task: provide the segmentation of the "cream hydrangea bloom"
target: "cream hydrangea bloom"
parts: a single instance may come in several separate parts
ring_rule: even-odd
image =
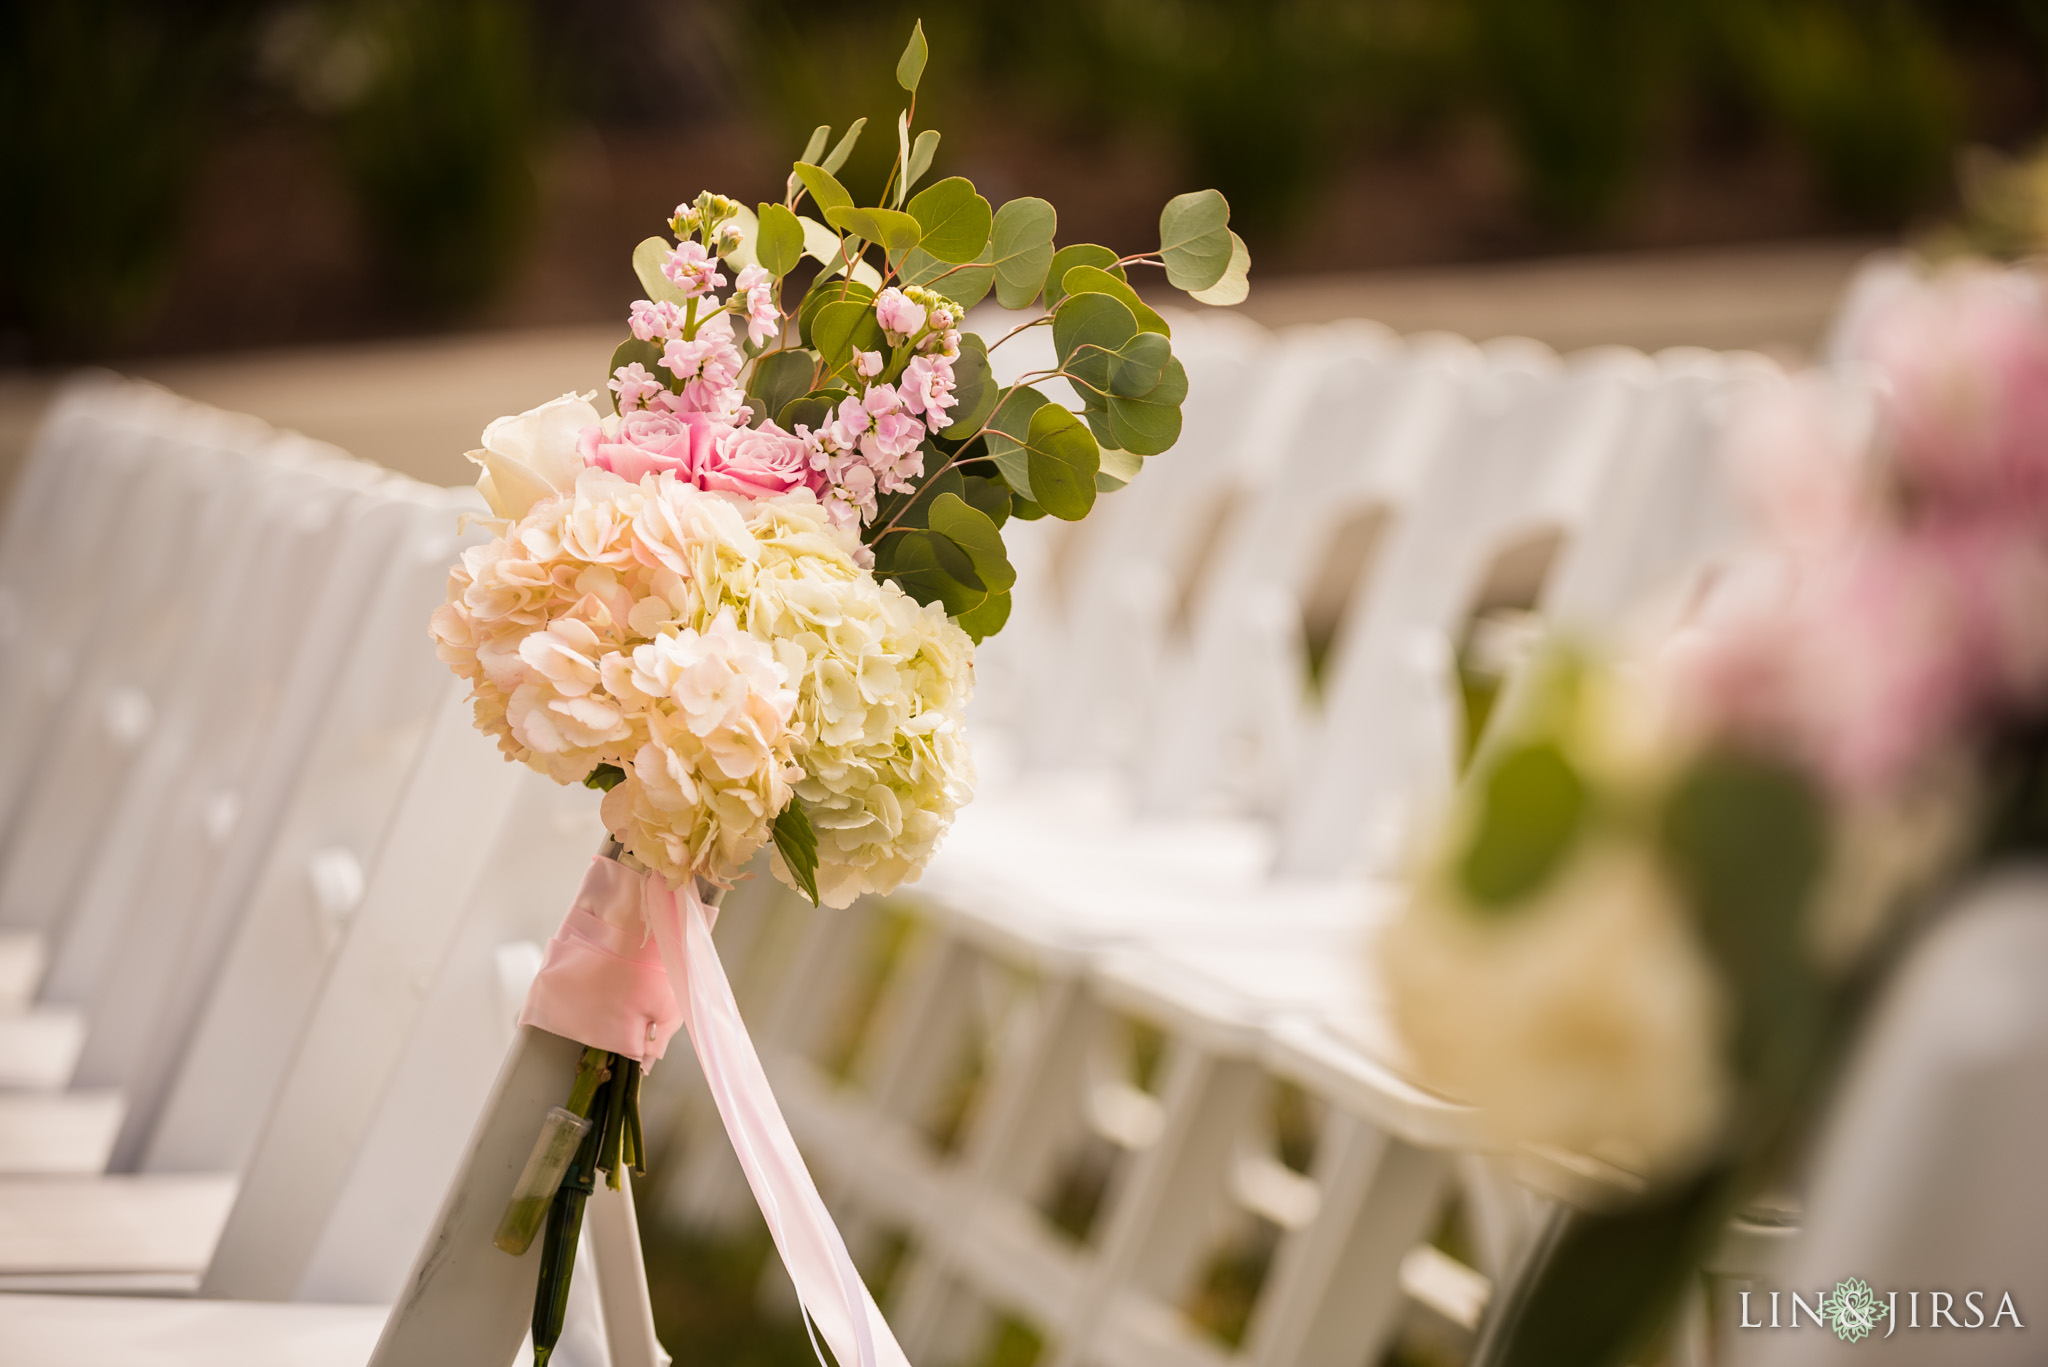
[[[626,774],[602,804],[607,827],[643,862],[675,881],[693,875],[726,882],[769,837],[774,816],[798,793],[818,835],[820,895],[835,907],[916,877],[970,791],[970,766],[959,727],[971,684],[971,642],[937,607],[925,607],[870,575],[853,532],[835,527],[808,490],[757,501],[701,491],[664,473],[633,483],[593,467],[558,496],[537,500],[491,544],[466,550],[432,625],[440,657],[470,683],[475,720],[511,756],[566,784],[610,763]]]
[[[961,726],[971,687],[971,640],[937,605],[921,606],[894,584],[878,582],[854,562],[851,536],[832,527],[823,508],[805,494],[759,504],[754,527],[764,553],[748,599],[754,633],[772,642],[799,695],[794,723],[803,737],[796,756],[804,775],[794,785],[818,838],[818,889],[825,904],[842,908],[864,893],[886,893],[919,875],[972,790],[972,767]],[[778,854],[773,864],[778,877],[792,881]]]
[[[1654,1175],[1681,1171],[1715,1140],[1734,1089],[1723,1060],[1728,1005],[1677,900],[1648,849],[1614,840],[1595,840],[1580,848],[1541,892],[1526,902],[1495,911],[1474,908],[1441,878],[1429,880],[1379,942],[1379,962],[1396,1021],[1423,1082],[1480,1108],[1489,1127],[1502,1144],[1535,1143],[1593,1155],[1632,1171]]]

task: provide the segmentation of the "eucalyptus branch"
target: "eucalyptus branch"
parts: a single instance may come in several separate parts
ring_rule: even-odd
[[[991,353],[997,348],[1028,329],[1041,326],[1049,326],[1054,318],[1050,312],[1035,319],[1017,326],[993,343],[987,345],[986,350]]]

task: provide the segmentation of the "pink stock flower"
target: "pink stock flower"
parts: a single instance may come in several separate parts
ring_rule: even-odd
[[[694,481],[702,489],[735,493],[752,498],[770,497],[805,487],[822,490],[826,481],[809,467],[810,452],[804,442],[770,421],[758,428],[734,427],[721,434],[716,442],[699,456],[693,469]]]
[[[661,380],[647,371],[643,365],[636,362],[619,368],[607,385],[615,395],[617,409],[622,414],[641,408],[669,409],[675,397]]]
[[[861,378],[872,378],[878,375],[883,367],[883,359],[879,351],[855,351],[854,356],[854,369]]]
[[[721,313],[706,320],[693,340],[674,339],[667,342],[660,363],[683,382],[680,407],[684,411],[731,415],[739,405],[737,377],[746,360],[733,342],[730,315]]]
[[[647,341],[680,337],[683,329],[683,311],[674,304],[666,301],[656,302],[642,299],[632,302],[629,317],[629,327],[636,340]]]
[[[919,334],[926,327],[927,309],[913,301],[899,289],[892,287],[882,291],[875,299],[875,309],[877,320],[894,341]]]
[[[2017,501],[2037,510],[2048,503],[2048,313],[2037,293],[2013,273],[1965,267],[1900,293],[1872,320],[1861,349],[1890,383],[1890,411],[1900,472],[1912,493],[1948,506],[1984,508]]]
[[[925,423],[934,432],[943,430],[952,424],[948,412],[955,404],[953,366],[949,358],[917,355],[910,360],[903,374],[900,390],[904,406],[910,413],[922,415]]]
[[[743,297],[749,339],[756,348],[778,335],[780,319],[773,300],[773,279],[765,269],[757,265],[744,268],[737,277],[735,289]]]
[[[1849,391],[1830,378],[1814,375],[1794,378],[1741,408],[1731,426],[1727,445],[1731,474],[1737,490],[1774,540],[1802,561],[1844,551],[1879,511],[1874,465],[1870,457],[1872,411],[1863,394]]]
[[[705,296],[726,283],[726,277],[718,271],[716,260],[710,257],[702,243],[690,238],[680,243],[662,264],[662,273],[687,297],[693,298]]]
[[[726,429],[727,425],[704,413],[673,414],[642,409],[624,414],[617,419],[583,430],[578,449],[586,464],[606,470],[635,483],[648,474],[667,471],[689,481]]]

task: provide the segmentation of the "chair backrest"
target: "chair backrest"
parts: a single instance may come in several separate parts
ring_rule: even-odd
[[[295,1297],[322,1232],[333,1215],[401,1062],[409,1053],[452,947],[459,938],[523,779],[471,725],[464,688],[450,682],[369,879],[362,907],[328,970],[261,1131],[201,1290],[208,1296],[280,1300]],[[462,1062],[450,1060],[451,1077]]]
[[[1156,816],[1194,815],[1217,809],[1270,814],[1311,695],[1304,627],[1331,561],[1350,549],[1339,543],[1399,516],[1481,362],[1477,349],[1457,338],[1422,338],[1406,344],[1364,329],[1302,329],[1285,336],[1280,366],[1294,382],[1273,404],[1255,441],[1263,460],[1248,463],[1243,512],[1227,530],[1171,674],[1142,784],[1142,808]]]
[[[51,716],[33,768],[21,785],[16,818],[6,833],[0,889],[0,925],[57,932],[124,778],[155,731],[172,668],[209,603],[233,598],[234,572],[260,535],[263,478],[240,473],[255,457],[252,442],[235,449],[184,433],[151,438],[99,574],[106,588],[101,599],[88,607],[78,666],[70,671],[63,705]]]
[[[403,523],[303,760],[275,804],[277,814],[266,839],[238,839],[208,890],[203,927],[230,931],[210,975],[186,974],[182,993],[165,1001],[162,1028],[128,1085],[127,1116],[113,1155],[114,1168],[195,1172],[235,1171],[246,1162],[269,1099],[277,1090],[328,963],[362,901],[370,868],[399,808],[406,782],[447,685],[447,674],[420,625],[442,598],[448,565],[461,547],[453,526],[457,510],[478,506],[471,491],[416,490],[398,505]]]
[[[6,831],[49,729],[48,722],[67,694],[81,654],[91,644],[99,606],[115,589],[104,569],[115,556],[114,536],[130,503],[144,498],[154,481],[142,479],[143,462],[156,434],[130,419],[140,397],[136,392],[97,377],[65,386],[52,403],[10,499],[4,542],[0,540],[0,832]]]
[[[282,699],[292,653],[305,633],[326,628],[311,609],[334,609],[345,632],[361,602],[362,581],[339,583],[333,601],[322,602],[322,580],[365,507],[359,477],[369,469],[353,462],[307,459],[287,462],[260,460],[249,469],[256,493],[212,582],[193,586],[204,595],[154,689],[155,721],[104,809],[90,817],[71,891],[54,924],[51,963],[42,991],[45,999],[121,1008],[101,993],[106,970],[126,945],[147,956],[139,966],[145,975],[170,945],[139,946],[123,937],[135,916],[164,930],[181,925],[193,892],[191,862],[208,863],[232,835],[247,799],[247,781]],[[96,1064],[112,1081],[123,1069],[103,1054]],[[165,904],[138,914],[137,903],[145,897]]]
[[[1540,352],[1496,350],[1475,400],[1426,472],[1410,514],[1395,527],[1367,593],[1360,595],[1338,644],[1322,720],[1304,747],[1280,825],[1278,873],[1314,877],[1362,867],[1385,867],[1402,853],[1419,808],[1448,789],[1456,769],[1464,710],[1456,686],[1453,640],[1498,553],[1517,540],[1546,530],[1570,532],[1593,502],[1653,369],[1640,353],[1618,350],[1582,354],[1567,366]]]

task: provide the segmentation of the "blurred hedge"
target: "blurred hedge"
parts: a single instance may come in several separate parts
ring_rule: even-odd
[[[424,318],[464,316],[510,279],[535,219],[534,159],[558,118],[720,138],[735,118],[755,124],[778,150],[798,146],[812,125],[869,113],[877,134],[861,152],[878,180],[897,100],[888,76],[903,27],[920,13],[934,41],[927,107],[956,138],[986,126],[1055,147],[1081,141],[1142,146],[1169,163],[1167,179],[1222,187],[1253,242],[1297,229],[1361,159],[1443,145],[1487,128],[1510,157],[1536,241],[1569,241],[1616,219],[1650,168],[1707,136],[1790,148],[1841,225],[1898,225],[1944,199],[1958,146],[1967,138],[2016,150],[2048,123],[2048,0],[1115,0],[846,5],[828,0],[299,0],[0,0],[0,166],[13,202],[0,219],[0,325],[38,351],[92,350],[146,319],[175,260],[186,197],[228,100],[241,120],[285,105],[316,122],[376,250],[389,293]]]

